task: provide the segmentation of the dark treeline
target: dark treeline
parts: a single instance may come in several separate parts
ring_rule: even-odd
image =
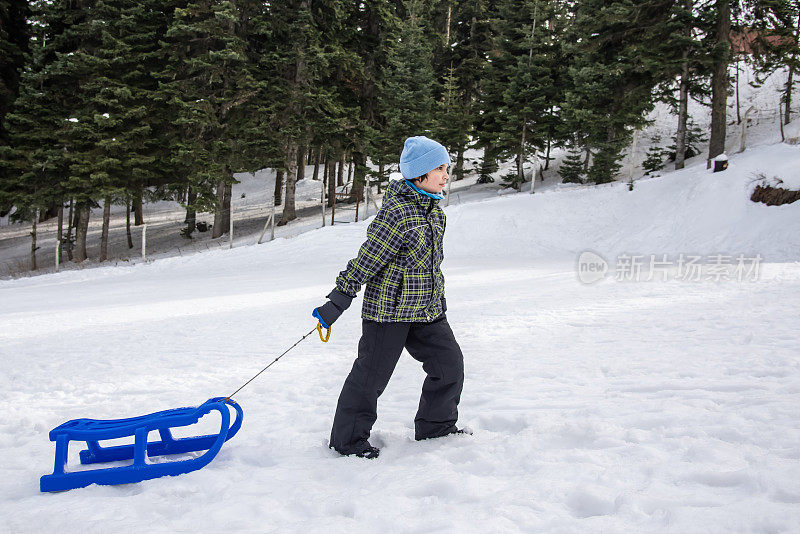
[[[427,134],[447,145],[454,157],[453,179],[464,178],[466,149],[481,148],[480,180],[491,181],[500,160],[516,159],[516,171],[503,179],[516,189],[526,180],[525,165],[535,157],[548,167],[553,146],[570,151],[559,172],[565,181],[602,183],[615,180],[624,148],[658,100],[670,103],[678,116],[673,144],[676,167],[681,168],[691,134],[688,98],[699,100],[712,108],[709,159],[723,152],[731,63],[741,60],[731,46],[731,36],[748,35],[747,59],[764,75],[788,65],[789,75],[784,96],[784,121],[790,121],[792,87],[797,66],[798,2],[774,0],[718,1],[673,0],[615,1],[585,0],[367,0],[197,1],[175,0],[51,0],[27,2],[0,0],[0,215],[14,208],[17,220],[38,221],[57,216],[59,238],[75,244],[69,254],[78,262],[86,258],[86,236],[91,208],[105,207],[100,260],[105,259],[110,205],[126,205],[133,225],[142,223],[142,203],[170,197],[187,207],[185,236],[191,237],[197,211],[215,212],[214,238],[227,231],[233,173],[269,167],[279,171],[274,198],[283,205],[282,225],[295,218],[294,188],[306,165],[314,165],[331,190],[346,164],[353,165],[352,197],[361,196],[368,171],[380,182],[396,167],[405,136]]]

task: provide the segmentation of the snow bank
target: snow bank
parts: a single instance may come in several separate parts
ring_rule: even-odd
[[[448,212],[447,250],[450,257],[503,257],[513,250],[514,255],[532,258],[573,257],[583,250],[592,250],[608,258],[624,254],[760,254],[769,261],[792,261],[800,258],[800,203],[776,207],[768,207],[748,200],[761,173],[782,178],[787,185],[800,182],[800,147],[777,144],[732,156],[728,170],[716,174],[699,165],[660,177],[638,180],[632,192],[625,183],[579,187],[571,186],[532,195],[520,194],[472,205],[451,208]]]
[[[795,120],[790,123],[785,125],[784,126],[784,135],[786,143],[792,145],[796,145],[800,144],[800,120]]]

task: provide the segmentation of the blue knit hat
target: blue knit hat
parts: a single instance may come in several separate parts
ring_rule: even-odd
[[[400,170],[404,178],[411,180],[424,175],[428,172],[444,164],[450,164],[450,157],[445,147],[439,143],[424,136],[416,136],[406,138],[400,160]]]

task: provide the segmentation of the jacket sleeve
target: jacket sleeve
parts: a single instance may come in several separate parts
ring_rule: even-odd
[[[341,292],[353,297],[357,294],[363,284],[381,271],[398,253],[403,243],[403,236],[400,221],[400,217],[397,210],[381,209],[368,227],[366,240],[361,246],[357,256],[349,261],[345,270],[340,272],[336,280],[336,289]]]

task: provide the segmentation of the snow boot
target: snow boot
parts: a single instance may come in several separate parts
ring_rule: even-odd
[[[350,452],[348,453],[340,451],[330,446],[338,453],[343,456],[354,456],[362,458],[371,459],[377,458],[381,450],[376,447],[372,446],[367,442],[364,448],[356,452]]]
[[[379,455],[380,449],[372,446],[368,446],[368,447],[360,452],[355,454],[355,456],[367,459],[376,459]]]
[[[434,439],[454,434],[471,435],[473,434],[473,430],[468,427],[460,428],[460,429],[453,425],[448,431],[443,434],[436,436],[431,436],[418,438],[414,438],[418,441],[421,441],[430,439]]]

